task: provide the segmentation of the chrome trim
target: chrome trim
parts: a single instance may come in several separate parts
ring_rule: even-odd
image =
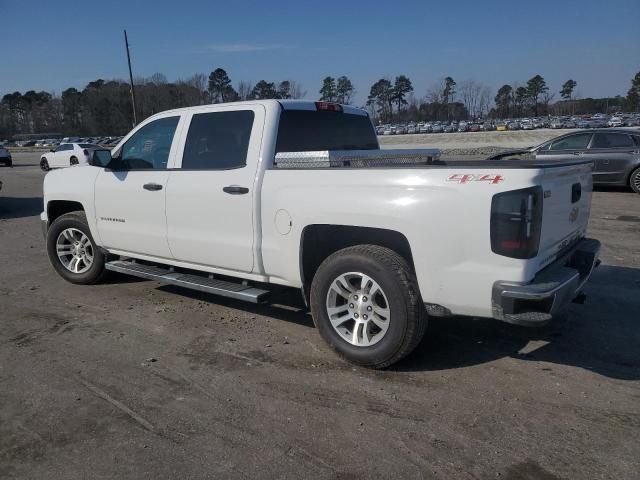
[[[112,271],[182,287],[214,294],[234,299],[247,301],[253,303],[261,303],[269,293],[269,291],[246,285],[229,282],[208,277],[185,273],[178,273],[169,268],[135,263],[131,261],[116,260],[105,264],[106,269]]]
[[[335,150],[300,152],[280,152],[275,155],[274,166],[281,169],[297,169],[341,167],[360,168],[400,165],[429,165],[439,160],[441,153],[439,149],[408,149],[386,150],[372,149],[370,150]]]

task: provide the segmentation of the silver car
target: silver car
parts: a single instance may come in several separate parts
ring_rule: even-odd
[[[532,148],[505,151],[489,157],[489,161],[507,158],[534,158],[538,160],[561,161],[566,161],[578,158],[592,160],[594,164],[593,175],[593,182],[597,185],[628,186],[640,195],[640,132],[632,130],[607,128],[573,132],[563,135]]]

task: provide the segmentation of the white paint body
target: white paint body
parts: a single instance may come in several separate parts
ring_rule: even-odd
[[[159,118],[180,115],[166,170],[118,172],[91,166],[50,173],[45,177],[43,220],[47,220],[47,204],[54,200],[76,201],[83,205],[95,242],[112,253],[175,266],[294,287],[302,287],[300,263],[301,235],[307,226],[319,224],[371,227],[399,232],[408,240],[423,302],[442,305],[455,314],[492,317],[491,290],[495,281],[527,282],[553,260],[562,242],[575,235],[584,236],[590,212],[591,194],[591,164],[549,168],[489,168],[448,165],[417,168],[286,170],[272,168],[281,108],[314,109],[314,102],[281,102],[270,100],[194,107],[166,112],[150,117],[128,134],[114,149],[116,153],[137,130]],[[232,170],[186,171],[180,169],[189,122],[193,113],[251,109],[255,116],[245,167]],[[492,253],[489,233],[491,200],[496,193],[539,185],[554,194],[545,199],[539,255],[529,260],[512,259]],[[576,181],[582,182],[583,194],[579,203],[572,205],[566,196]],[[456,181],[462,174],[500,176],[503,181]],[[247,195],[224,195],[223,186],[240,185],[250,188]],[[141,186],[152,181],[165,187],[158,191],[146,191]],[[568,214],[577,204],[579,217],[570,223]],[[366,114],[347,106],[344,112]],[[112,218],[122,218],[126,222],[113,222]]]

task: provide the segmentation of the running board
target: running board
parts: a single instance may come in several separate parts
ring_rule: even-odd
[[[262,303],[268,295],[269,291],[242,284],[191,274],[179,273],[167,268],[136,263],[132,261],[117,260],[105,263],[105,269],[112,271],[186,288],[214,294],[253,303]]]

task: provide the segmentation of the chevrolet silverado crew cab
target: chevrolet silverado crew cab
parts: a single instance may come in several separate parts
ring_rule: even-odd
[[[356,364],[377,368],[389,366],[412,351],[424,335],[428,316],[460,315],[486,317],[523,325],[542,325],[584,295],[580,290],[598,262],[599,241],[584,238],[590,211],[592,186],[591,163],[581,160],[546,163],[538,161],[441,161],[437,150],[380,150],[373,125],[364,109],[323,102],[266,100],[202,106],[167,111],[148,118],[129,133],[113,150],[95,150],[89,164],[47,173],[44,182],[44,210],[41,216],[49,258],[54,268],[65,280],[80,284],[98,283],[109,270],[257,303],[266,301],[273,284],[300,289],[321,336],[335,351]]]

